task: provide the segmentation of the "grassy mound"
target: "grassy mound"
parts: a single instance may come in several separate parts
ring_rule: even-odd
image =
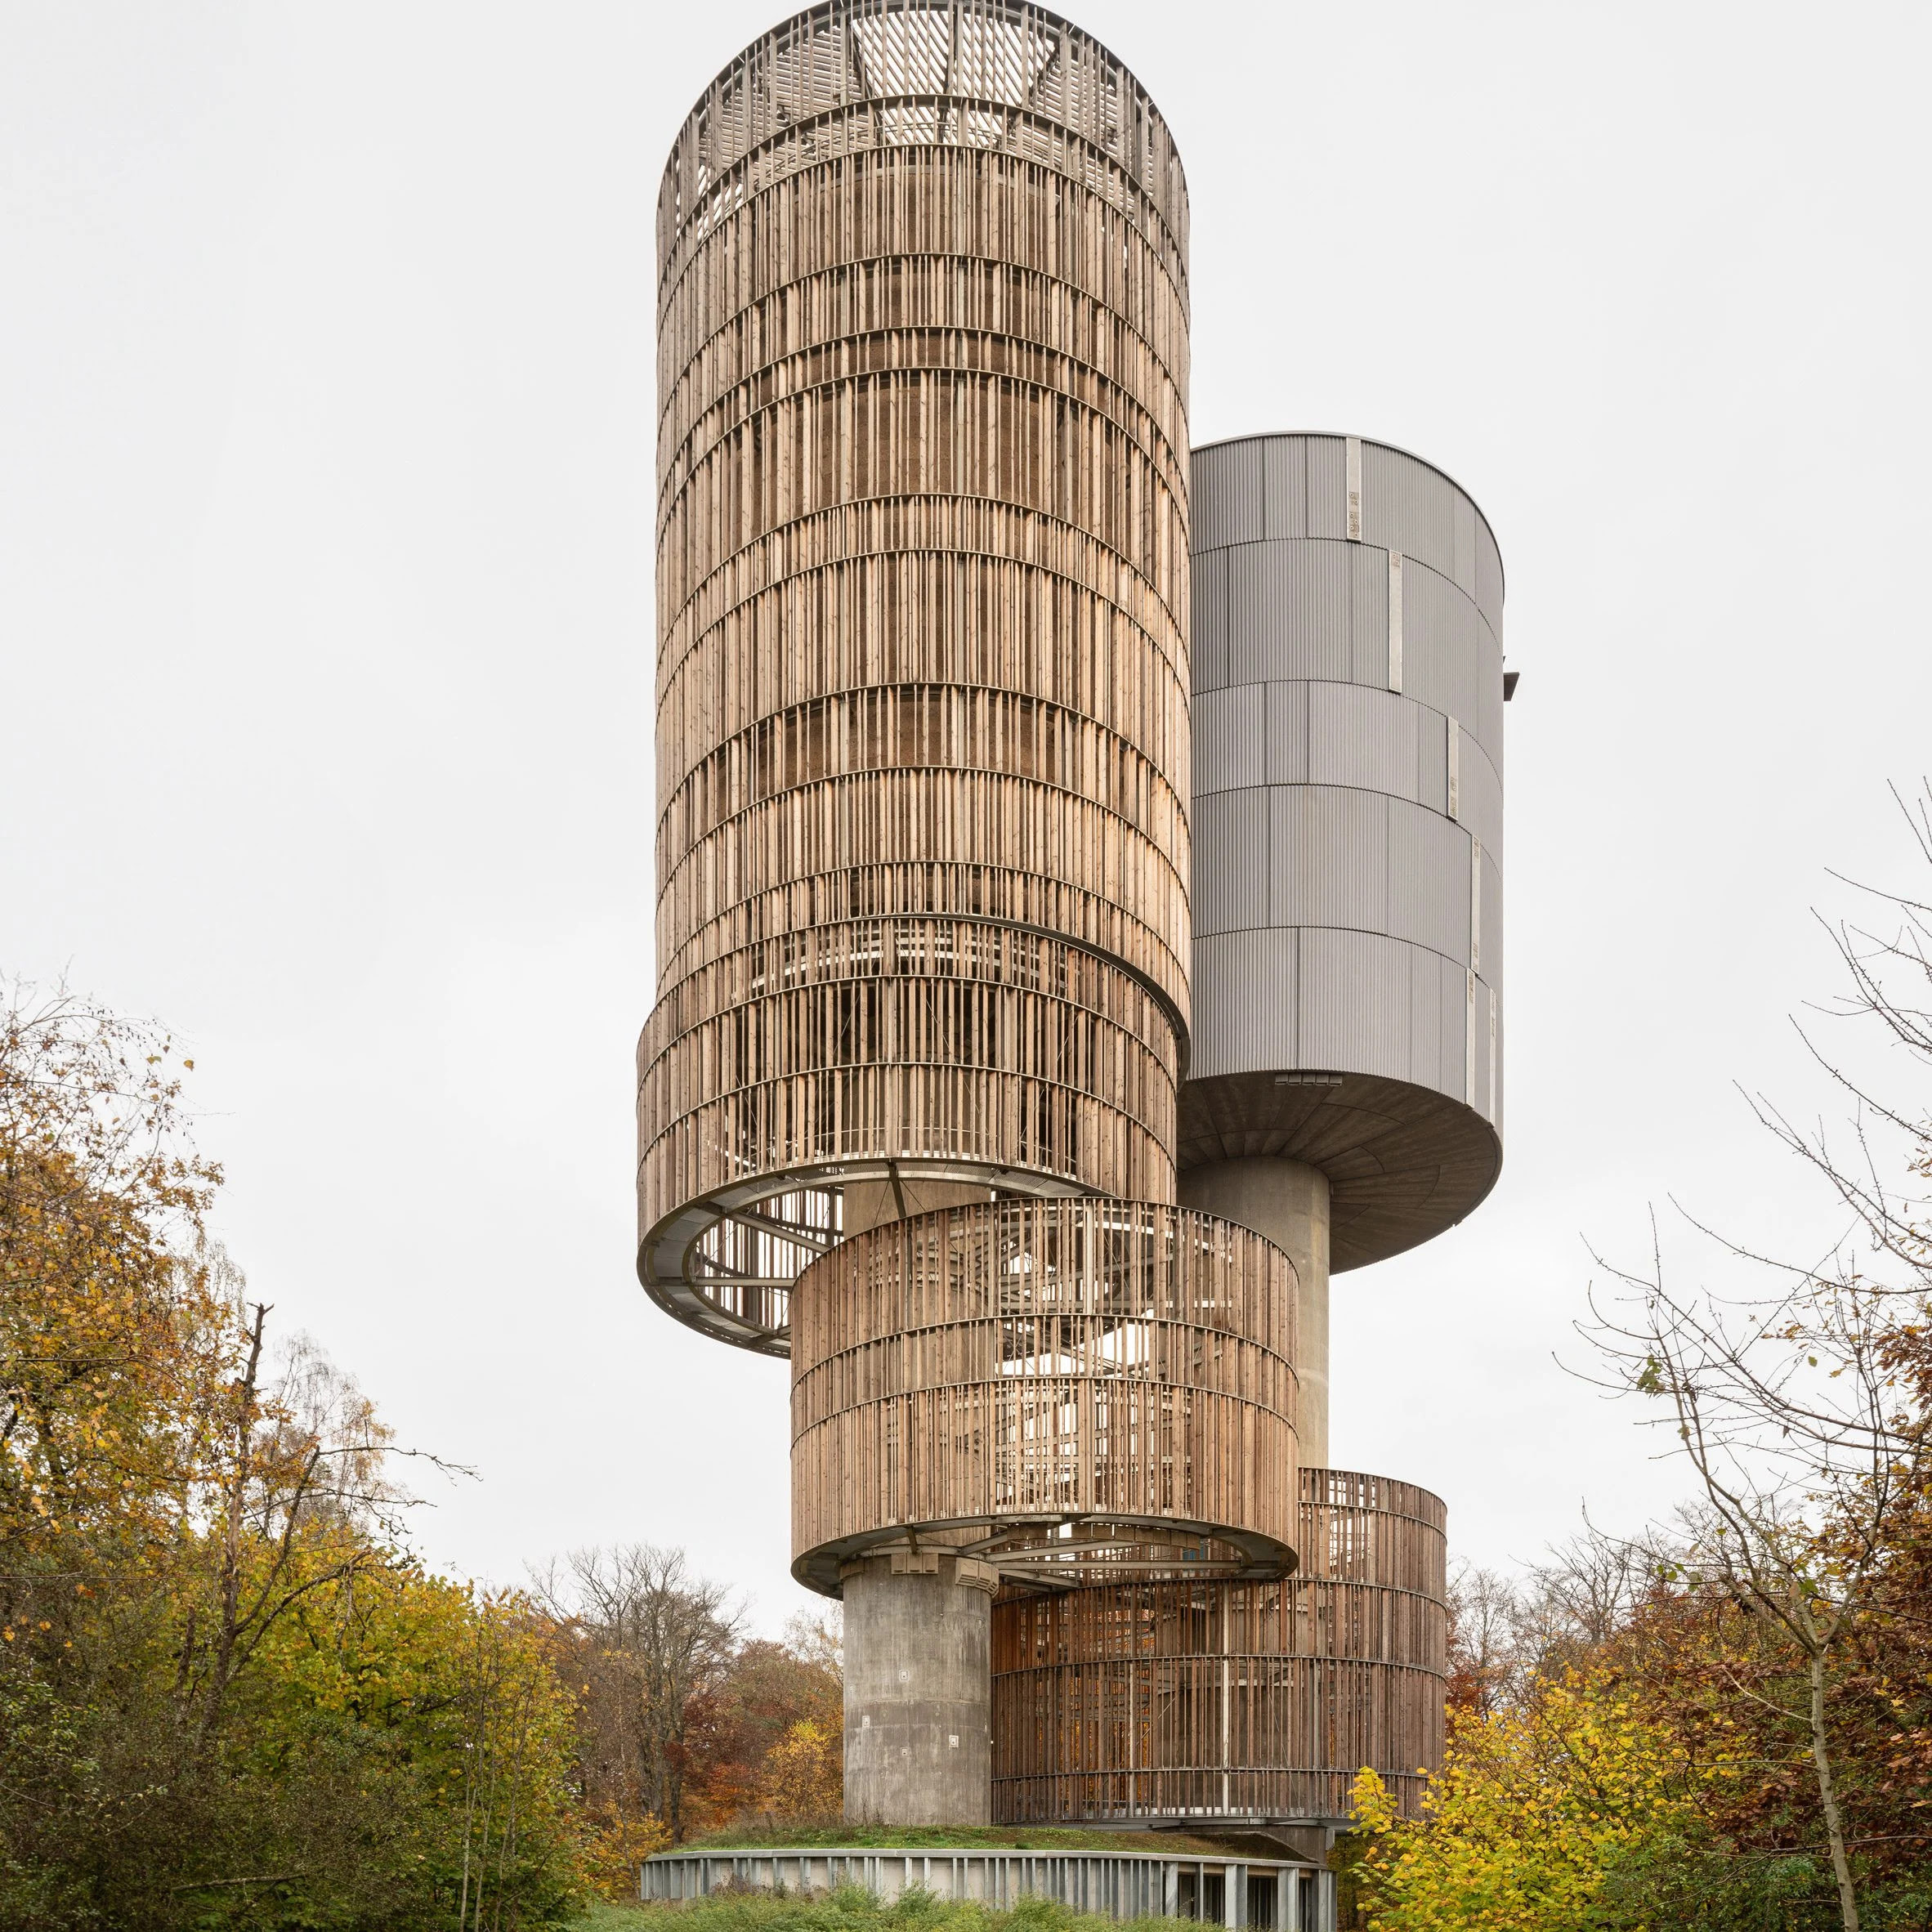
[[[916,1888],[909,1889],[888,1906],[864,1889],[850,1885],[826,1894],[804,1896],[756,1892],[722,1894],[679,1904],[602,1905],[577,1923],[572,1932],[1123,1932],[1125,1925],[1173,1932],[1173,1921],[1160,1918],[1122,1922],[1102,1916],[1078,1913],[1061,1903],[1029,1894],[1004,1911],[971,1903],[941,1900]]]
[[[1237,1841],[1183,1833],[1017,1827],[867,1827],[835,1824],[806,1827],[754,1823],[733,1827],[673,1848],[684,1852],[807,1849],[1003,1849],[1054,1851],[1149,1852],[1173,1856],[1240,1856],[1241,1847]]]

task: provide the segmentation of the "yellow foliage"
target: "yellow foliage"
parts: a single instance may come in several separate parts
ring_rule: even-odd
[[[843,1809],[843,1731],[841,1724],[805,1718],[794,1722],[767,1755],[765,1769],[764,1808],[779,1816],[803,1819],[839,1817]]]
[[[670,1843],[670,1833],[654,1814],[620,1818],[592,1831],[584,1854],[592,1882],[601,1894],[613,1900],[635,1899],[638,1888],[638,1869],[642,1862]]]
[[[1669,1734],[1646,1720],[1632,1692],[1602,1677],[1580,1675],[1541,1686],[1525,1705],[1466,1720],[1455,1726],[1442,1773],[1432,1780],[1420,1820],[1399,1820],[1387,1789],[1372,1771],[1362,1771],[1354,1791],[1357,1822],[1371,1839],[1360,1868],[1369,1926],[1375,1932],[1445,1932],[1481,1926],[1487,1932],[1570,1932],[1593,1923],[1592,1907],[1612,1866],[1644,1839],[1684,1827],[1697,1783],[1720,1772],[1695,1769]]]

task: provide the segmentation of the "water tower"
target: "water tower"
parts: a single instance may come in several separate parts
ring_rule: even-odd
[[[1328,1277],[1428,1239],[1482,1199],[1500,1165],[1500,566],[1486,523],[1449,480],[1403,453],[1347,436],[1268,436],[1189,451],[1187,190],[1166,124],[1120,60],[1056,14],[1012,0],[833,0],[773,29],[717,76],[677,136],[659,200],[658,1000],[638,1047],[639,1276],[667,1313],[724,1341],[792,1360],[794,1575],[846,1604],[847,1815],[863,1822],[1317,1821],[1337,1817],[1357,1765],[1383,1769],[1405,1799],[1441,1744],[1443,1626],[1442,1505],[1415,1487],[1326,1468]]]

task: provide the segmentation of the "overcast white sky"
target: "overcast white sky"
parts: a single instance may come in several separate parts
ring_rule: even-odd
[[[660,168],[692,98],[776,6],[4,3],[0,25],[0,967],[165,1017],[193,1043],[203,1138],[230,1173],[219,1227],[257,1290],[359,1375],[409,1440],[478,1468],[421,1526],[434,1559],[495,1580],[579,1542],[649,1537],[746,1588],[767,1628],[808,1600],[788,1581],[785,1367],[690,1336],[647,1304],[633,1275],[631,1047],[651,1000],[652,217]],[[1822,1239],[1831,1218],[1765,1146],[1732,1083],[1809,1108],[1821,1099],[1786,1017],[1836,985],[1811,908],[1851,910],[1826,868],[1903,880],[1910,854],[1884,788],[1927,769],[1927,11],[1919,6],[1090,4],[1076,16],[1134,66],[1174,125],[1193,196],[1195,440],[1265,429],[1355,430],[1416,449],[1457,476],[1490,514],[1508,570],[1508,794],[1509,1162],[1497,1192],[1461,1230],[1336,1286],[1334,1460],[1424,1482],[1447,1497],[1455,1544],[1486,1562],[1532,1558],[1589,1502],[1606,1523],[1632,1524],[1676,1491],[1643,1437],[1554,1366],[1590,1277],[1581,1237],[1638,1254],[1648,1205],[1673,1193],[1766,1241]]]

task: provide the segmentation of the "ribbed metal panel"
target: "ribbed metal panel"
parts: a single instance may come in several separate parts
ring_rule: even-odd
[[[1502,689],[1502,656],[1500,645],[1478,613],[1474,632],[1478,706],[1476,716],[1479,722],[1478,736],[1500,777],[1506,734],[1504,722]]]
[[[1254,1067],[1293,1067],[1300,1064],[1296,1031],[1297,935],[1291,928],[1269,928],[1211,935],[1196,941],[1192,983],[1207,1023],[1193,1035],[1191,1073],[1203,1079]]]
[[[1362,543],[1348,546],[1351,599],[1351,644],[1350,681],[1386,690],[1389,680],[1389,554],[1381,548]]]
[[[1452,723],[1434,710],[1418,704],[1418,763],[1414,788],[1410,795],[1421,803],[1456,816],[1449,808],[1448,745]]]
[[[1466,722],[1471,713],[1462,686],[1473,694],[1473,681],[1457,679],[1456,611],[1457,606],[1474,618],[1474,608],[1445,577],[1419,563],[1410,569],[1405,584],[1406,691],[1416,702]]]
[[[1503,802],[1501,785],[1484,749],[1465,735],[1461,747],[1461,821],[1478,836],[1499,866],[1503,863]]]
[[[1477,517],[1475,601],[1500,642],[1503,636],[1504,578],[1500,557],[1493,537],[1484,519]]]
[[[1269,792],[1260,789],[1214,793],[1197,801],[1195,814],[1196,833],[1204,842],[1194,870],[1193,924],[1196,934],[1208,934],[1266,924],[1269,894]]]
[[[1460,826],[1428,807],[1397,800],[1389,805],[1388,928],[1393,934],[1435,951],[1460,967],[1467,963],[1470,928],[1470,835]]]
[[[1389,799],[1376,794],[1331,786],[1272,787],[1268,793],[1270,859],[1268,915],[1270,924],[1346,927],[1371,932],[1382,929],[1386,915]]]
[[[1266,533],[1262,463],[1265,445],[1260,440],[1247,439],[1223,445],[1219,453],[1223,458],[1224,494],[1221,513],[1228,534],[1224,541],[1231,545],[1259,541]]]
[[[1483,671],[1483,652],[1487,633],[1478,608],[1445,579],[1438,579],[1451,638],[1455,715],[1474,724],[1475,737],[1486,746],[1496,742],[1500,726],[1500,682],[1499,661],[1492,691]]]
[[[1344,441],[1342,437],[1313,436],[1306,438],[1308,531],[1311,539],[1347,539],[1346,467]]]
[[[1478,519],[1473,503],[1459,490],[1454,493],[1455,558],[1452,575],[1457,587],[1474,598],[1476,587],[1476,528]]]
[[[1418,740],[1424,710],[1399,694],[1326,682],[1308,686],[1308,748],[1307,780],[1314,784],[1360,787],[1402,798],[1415,798],[1419,763]]]
[[[1268,438],[1263,445],[1265,535],[1272,539],[1302,539],[1308,533],[1307,439],[1299,437]]]
[[[1197,798],[1219,791],[1262,785],[1268,782],[1264,742],[1267,722],[1266,686],[1241,686],[1202,691],[1195,699],[1193,708],[1194,795]]]
[[[1230,458],[1233,445],[1219,445],[1197,453],[1191,472],[1191,513],[1193,542],[1197,552],[1223,548],[1235,539],[1231,534],[1237,493],[1237,472]]]
[[[1440,1017],[1439,1030],[1441,1057],[1436,1083],[1440,1091],[1459,1099],[1465,1095],[1465,1033],[1466,968],[1432,954],[1427,956],[1435,962]]]
[[[1255,541],[1272,533],[1267,527],[1263,463],[1274,444],[1261,439],[1245,439],[1212,446],[1197,454],[1193,472],[1192,527],[1196,548],[1206,550]]]
[[[1501,873],[1492,856],[1485,847],[1483,856],[1481,900],[1483,975],[1487,982],[1500,990],[1503,979],[1502,959],[1503,903]]]
[[[1219,687],[1228,683],[1228,627],[1227,586],[1229,552],[1219,548],[1196,550],[1192,560],[1192,665],[1195,694]]]
[[[1225,551],[1227,588],[1222,633],[1214,655],[1219,671],[1210,681],[1196,673],[1196,691],[1213,686],[1295,678],[1351,678],[1353,667],[1350,618],[1350,577],[1362,548],[1338,543],[1272,542]]]
[[[1409,1023],[1411,949],[1392,938],[1372,932],[1308,928],[1299,934],[1299,1044],[1305,1067],[1321,1069],[1346,1069],[1404,1080],[1410,1077]]]
[[[1264,681],[1269,674],[1273,639],[1280,626],[1272,612],[1263,575],[1274,554],[1273,547],[1250,544],[1232,548],[1222,552],[1225,569],[1224,638],[1219,656],[1219,674],[1215,682],[1223,686]]]
[[[1440,472],[1406,454],[1375,443],[1363,443],[1363,540],[1417,559],[1453,582],[1455,576],[1455,504],[1460,494]]]
[[[1306,783],[1308,778],[1308,710],[1310,685],[1304,681],[1270,682],[1266,687],[1267,718],[1267,782],[1271,785]]]
[[[1447,1092],[1442,1081],[1442,1003],[1441,995],[1442,960],[1424,949],[1411,950],[1408,1080],[1438,1092]]]
[[[1490,1110],[1490,1124],[1500,1135],[1503,1131],[1503,1106],[1509,1097],[1509,1079],[1503,1071],[1503,998],[1500,992],[1496,1000],[1496,1104]]]
[[[679,1903],[717,1894],[739,1897],[751,1892],[820,1897],[852,1885],[888,1906],[910,1892],[1008,1912],[1049,1898],[1076,1912],[1134,1922],[1156,1918],[1199,1918],[1201,1898],[1219,1896],[1228,1923],[1248,1924],[1247,1901],[1259,1885],[1271,1903],[1268,1924],[1316,1932],[1336,1922],[1335,1878],[1313,1867],[1277,1860],[1170,1857],[1134,1852],[936,1851],[922,1846],[913,1849],[755,1849],[657,1854],[641,1867],[639,1896],[651,1904]],[[1126,1775],[1130,1789],[1155,1784],[1183,1789],[1173,1812],[1189,1819],[1201,1815],[1194,1787],[1219,1785],[1221,1774],[1194,1768],[1150,1771],[1143,1765]],[[1050,1788],[1044,1807],[1024,1814],[1055,1822],[1090,1815],[1090,1791],[1111,1788],[1107,1773],[1068,1774],[1062,1782],[1081,1794],[1062,1798]],[[1320,1773],[1272,1768],[1261,1774],[1286,1791],[1315,1782]],[[1109,1666],[1062,1666],[1089,1697]],[[1004,1779],[998,1816],[1016,1808],[1031,1780]],[[1323,1782],[1345,1796],[1308,1809],[1318,1812],[1344,1801],[1350,1773],[1329,1773]],[[1284,1809],[1278,1798],[1251,1806],[1261,1820]],[[1380,1666],[1361,1666],[1387,1699],[1398,1693],[1380,1682]],[[1144,1798],[1122,1817],[1144,1822],[1147,1810]],[[1255,1773],[1243,1769],[1242,1792],[1258,1782]],[[1030,1700],[1025,1714],[1030,1725],[1039,1718]]]

